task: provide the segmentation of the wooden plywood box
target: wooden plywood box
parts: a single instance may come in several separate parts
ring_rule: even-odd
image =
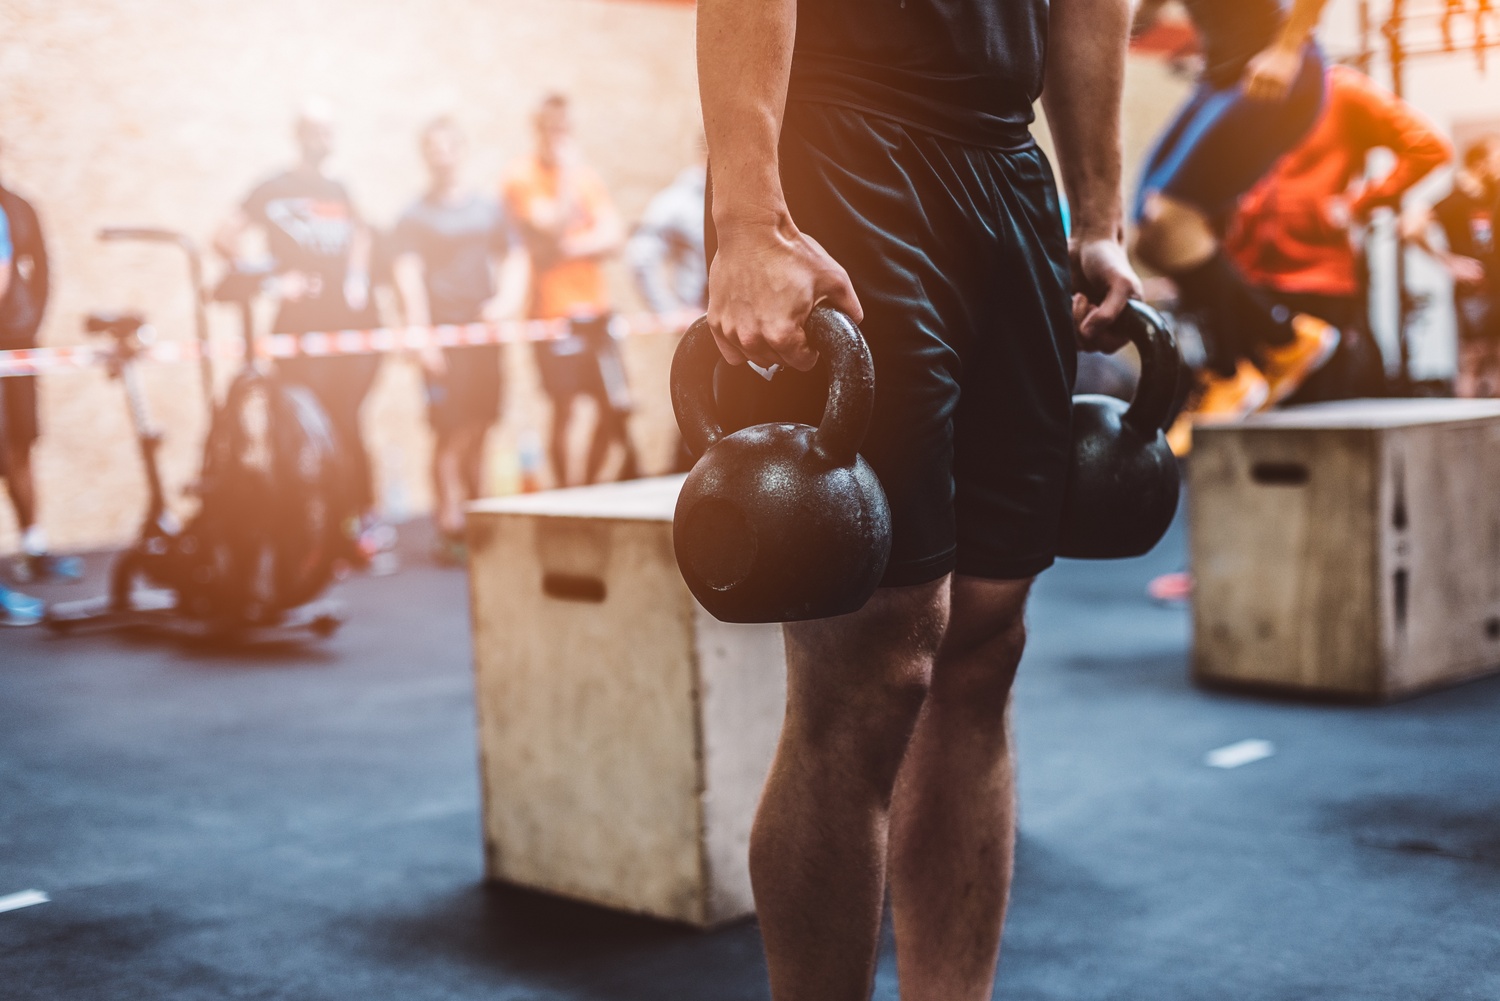
[[[785,694],[785,663],[780,626],[720,624],[699,607],[680,578],[672,551],[671,520],[681,476],[485,501],[470,507],[471,587],[487,874],[495,878],[604,905],[705,926],[753,912],[747,861],[750,823],[779,733]]]
[[[1479,675],[1500,666],[1500,402],[1455,400],[1369,400],[1307,406],[1258,416],[1242,424],[1197,430],[1189,470],[1190,539],[1194,588],[1195,675],[1206,682],[1276,687],[1370,700],[1389,699]]]

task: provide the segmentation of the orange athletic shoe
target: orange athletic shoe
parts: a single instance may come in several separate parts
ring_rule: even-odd
[[[1226,377],[1210,373],[1202,373],[1202,387],[1166,433],[1169,446],[1178,458],[1185,458],[1191,450],[1191,432],[1193,426],[1231,423],[1241,420],[1263,407],[1268,395],[1268,381],[1253,364],[1245,359],[1239,359],[1234,375]]]
[[[1283,401],[1293,393],[1315,372],[1328,362],[1338,347],[1340,336],[1338,328],[1310,314],[1296,314],[1291,321],[1295,336],[1290,345],[1266,347],[1262,352],[1264,363],[1261,367],[1269,387],[1268,397],[1260,409],[1268,409]]]

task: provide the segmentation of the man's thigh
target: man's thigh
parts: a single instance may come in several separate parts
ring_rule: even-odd
[[[893,551],[885,586],[906,586],[940,578],[962,563],[963,514],[987,520],[1037,503],[1011,489],[1058,478],[1066,469],[1033,466],[1029,436],[1035,422],[1026,409],[1046,396],[1042,431],[1066,439],[1074,352],[1059,349],[1054,321],[1067,318],[1066,248],[1056,196],[1045,161],[1035,149],[1010,154],[953,143],[895,123],[830,106],[794,103],[789,109],[781,149],[782,178],[792,218],[847,269],[866,316],[861,326],[875,361],[876,398],[871,427],[862,450],[886,489],[893,513]],[[989,458],[1008,467],[1001,476],[971,480],[990,494],[955,508],[956,432],[971,384],[974,395],[1005,393],[1009,401],[993,411],[1012,416],[1009,428],[974,429],[977,435],[999,435],[1016,447],[990,448]],[[1026,571],[1037,560],[1028,538],[1026,550],[990,569]],[[1031,531],[1025,524],[1014,535],[988,540],[989,558]]]

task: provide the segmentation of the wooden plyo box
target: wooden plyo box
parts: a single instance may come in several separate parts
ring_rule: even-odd
[[[468,531],[487,876],[615,908],[706,926],[753,912],[748,870],[748,837],[753,814],[779,734],[785,694],[785,659],[780,626],[721,624],[695,603],[672,557],[671,520],[681,476],[554,492],[477,503],[469,508]]]
[[[1209,683],[1271,687],[1365,700],[1389,700],[1500,668],[1500,402],[1460,400],[1359,400],[1289,409],[1252,418],[1241,425],[1197,429],[1188,467],[1196,678]]]

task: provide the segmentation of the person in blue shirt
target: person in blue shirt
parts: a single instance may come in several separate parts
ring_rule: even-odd
[[[7,488],[20,530],[20,551],[11,562],[10,571],[21,584],[37,581],[76,581],[82,577],[82,562],[76,557],[51,555],[38,516],[37,490],[31,458],[40,433],[37,376],[24,376],[5,379],[0,391],[3,398],[5,433],[0,439]],[[36,348],[39,329],[49,300],[49,260],[38,214],[28,201],[0,183],[0,211],[5,215],[8,234],[4,256],[9,279],[0,286],[0,350]]]
[[[43,610],[42,602],[0,585],[0,625],[27,625],[40,621]],[[13,253],[7,217],[0,207],[0,302],[7,296],[13,277]],[[0,475],[8,475],[9,469],[6,459],[6,450],[0,448]],[[0,407],[0,432],[5,432],[4,407]],[[4,380],[0,378],[0,394],[4,393]]]

